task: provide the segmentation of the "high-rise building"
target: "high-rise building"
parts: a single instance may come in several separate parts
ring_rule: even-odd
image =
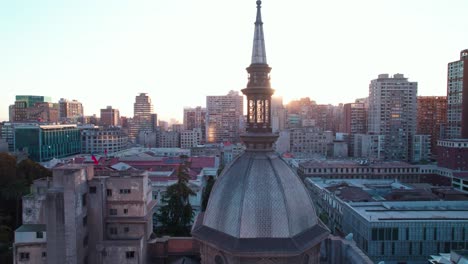
[[[35,103],[35,105],[31,107],[28,107],[26,112],[27,114],[27,121],[47,122],[52,123],[57,123],[59,120],[59,105],[55,103],[43,102],[39,102],[41,103]]]
[[[432,155],[435,156],[437,155],[437,140],[442,139],[443,131],[446,125],[447,119],[447,97],[443,96],[418,96],[417,99],[418,110],[417,111],[417,134],[431,135],[431,147]]]
[[[84,115],[83,112],[83,108],[82,103],[76,100],[70,100],[62,98],[59,101],[59,106],[60,120],[63,122],[73,122],[71,123],[81,122]]]
[[[356,134],[363,134],[367,133],[367,109],[364,103],[359,103],[355,102],[357,103],[352,103],[344,104],[343,111],[343,132],[349,134],[348,141],[348,152],[349,156],[353,156],[354,148],[354,138]]]
[[[51,103],[51,98],[44,96],[22,95],[17,95],[14,105],[10,109],[10,121],[14,122],[35,121],[39,121],[34,119],[34,113],[40,112],[45,109],[39,106],[38,109],[31,109],[32,108],[36,108],[36,104],[47,103]],[[46,120],[44,122],[50,122],[52,121]],[[31,113],[31,116],[27,115]]]
[[[460,60],[452,62],[448,64],[447,79],[447,122],[448,122],[447,126],[446,137],[450,139],[457,138],[468,138],[468,67],[463,64],[468,63],[468,49],[460,51]]]
[[[377,79],[372,80],[369,86],[369,105],[368,130],[370,133],[384,135],[385,137],[384,150],[386,159],[391,160],[400,160],[409,161],[410,157],[410,149],[412,138],[416,131],[417,103],[417,82],[409,82],[407,78],[402,74],[396,74],[391,77],[387,74],[380,74]]]
[[[243,114],[243,98],[237,91],[230,91],[226,96],[207,96],[206,133],[206,139],[208,143],[230,142],[235,143],[240,142],[240,133],[242,132]]]
[[[203,108],[199,106],[198,107],[192,108],[184,108],[184,114],[183,121],[184,129],[192,131],[194,129],[200,129],[202,133],[201,143],[206,141],[206,115],[207,111],[206,108]]]
[[[153,105],[149,96],[145,93],[141,93],[135,97],[134,110],[134,114],[133,118],[129,124],[129,138],[133,141],[135,140],[140,130],[150,131],[154,131],[154,123],[157,122],[157,116],[156,119],[152,116],[153,112]]]
[[[100,110],[100,121],[102,126],[119,126],[120,124],[120,114],[118,109],[112,108],[112,106],[107,106],[107,108],[103,109]]]

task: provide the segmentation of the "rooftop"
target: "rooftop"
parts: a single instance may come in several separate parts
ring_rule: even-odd
[[[360,202],[356,203],[349,203],[349,206],[361,216],[368,221],[372,222],[393,221],[468,221],[468,204],[464,201],[413,201],[409,202],[376,202],[364,203]]]
[[[23,225],[16,229],[15,232],[45,232],[46,230],[46,225],[44,224],[23,224]]]

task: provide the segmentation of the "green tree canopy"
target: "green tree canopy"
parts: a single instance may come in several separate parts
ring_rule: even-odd
[[[159,209],[156,218],[161,225],[161,233],[174,236],[190,236],[190,227],[194,215],[194,211],[189,201],[189,197],[195,195],[194,191],[188,187],[188,182],[190,178],[189,173],[189,168],[187,160],[183,158],[183,163],[179,166],[177,172],[178,182],[168,187],[161,199],[162,206]]]

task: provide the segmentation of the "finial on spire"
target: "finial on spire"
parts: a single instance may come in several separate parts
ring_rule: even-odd
[[[262,1],[261,0],[257,0],[256,2],[257,6],[257,14],[255,24],[254,41],[253,46],[252,59],[251,63],[254,64],[267,64],[265,44],[263,30],[263,24],[261,16],[261,5]]]

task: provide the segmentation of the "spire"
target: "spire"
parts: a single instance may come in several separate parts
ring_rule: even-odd
[[[254,64],[267,64],[266,55],[265,43],[264,38],[263,28],[263,24],[261,16],[261,1],[259,0],[255,3],[257,3],[257,14],[255,24],[254,40],[253,45],[252,59],[251,63]]]

